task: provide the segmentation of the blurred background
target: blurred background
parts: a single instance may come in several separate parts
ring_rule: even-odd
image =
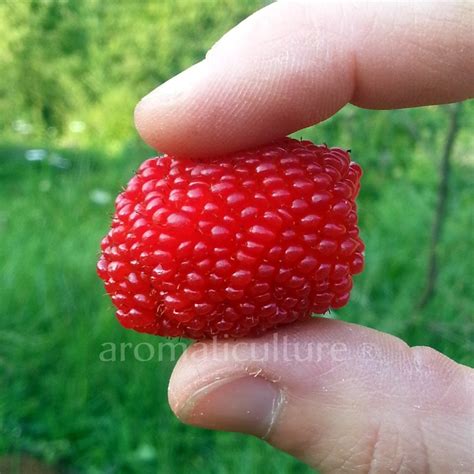
[[[261,0],[122,0],[0,1],[0,395],[0,473],[131,473],[306,473],[308,468],[251,437],[200,430],[179,424],[167,406],[167,384],[174,362],[169,359],[144,362],[131,357],[111,363],[99,360],[104,343],[157,343],[155,338],[123,330],[114,319],[112,307],[94,270],[101,238],[108,229],[114,198],[141,162],[154,153],[139,140],[132,122],[134,104],[152,88],[198,60],[225,31],[261,6]],[[327,122],[294,135],[349,149],[365,171],[359,203],[361,230],[367,245],[367,269],[356,280],[352,301],[336,317],[393,333],[413,345],[429,345],[466,364],[472,364],[473,303],[474,113],[472,102],[459,107],[446,106],[394,111],[367,111],[347,107]]]

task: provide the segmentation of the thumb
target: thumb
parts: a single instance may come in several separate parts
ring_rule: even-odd
[[[247,433],[261,437],[274,446],[289,453],[323,472],[425,472],[469,472],[473,462],[472,447],[473,437],[472,370],[456,363],[427,347],[410,347],[395,337],[362,327],[337,321],[322,318],[280,330],[277,334],[241,341],[212,341],[195,343],[181,358],[174,370],[169,387],[169,398],[172,409],[183,422],[206,428]]]

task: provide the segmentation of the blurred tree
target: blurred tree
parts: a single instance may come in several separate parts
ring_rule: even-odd
[[[425,307],[435,292],[438,274],[438,262],[439,246],[445,224],[448,193],[448,189],[452,165],[451,160],[454,146],[460,127],[460,117],[462,109],[462,103],[447,106],[450,113],[450,122],[439,170],[440,178],[437,194],[437,199],[430,243],[425,287],[415,309],[419,310]]]
[[[4,40],[0,50],[0,68],[7,73],[0,75],[0,107],[2,111],[0,122],[3,131],[7,130],[14,120],[22,119],[31,122],[40,138],[48,132],[57,134],[65,140],[70,134],[69,125],[71,121],[82,121],[89,130],[82,141],[102,143],[120,142],[129,137],[132,131],[132,111],[137,100],[152,88],[203,57],[208,48],[226,31],[260,6],[261,0],[137,0],[133,1],[71,0],[34,0],[22,2],[9,0],[0,3],[0,26]]]
[[[26,115],[30,120],[47,128],[53,127],[62,132],[64,125],[64,119],[76,100],[84,95],[84,88],[77,84],[81,77],[83,63],[87,63],[87,28],[82,19],[85,10],[83,2],[43,2],[37,0],[30,2],[8,2],[1,6],[8,21],[7,26],[16,34],[7,37],[9,44],[10,75],[5,96],[9,99],[11,91],[15,91],[16,103],[10,105],[9,109],[20,115]]]

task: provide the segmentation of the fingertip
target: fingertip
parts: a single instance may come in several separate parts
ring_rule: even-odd
[[[146,126],[147,108],[147,99],[146,101],[147,96],[144,96],[138,103],[135,107],[134,112],[134,123],[137,130],[140,136],[148,145],[152,146],[150,138],[152,138],[148,136],[148,127]]]
[[[238,376],[221,379],[217,379],[196,391],[182,403],[174,406],[174,411],[178,418],[185,423],[205,428],[240,432],[254,435],[260,437],[264,437],[269,433],[281,407],[283,396],[278,385],[261,377],[247,376]]]
[[[204,60],[193,65],[157,87],[141,99],[135,108],[134,115],[135,126],[142,139],[150,146],[158,151],[163,152],[182,154],[188,153],[189,144],[194,150],[194,142],[199,130],[199,123],[196,119],[196,109],[200,108],[202,97],[206,95],[204,89],[200,95],[196,93],[203,87],[199,84],[206,83],[203,77],[206,73],[206,65]]]
[[[194,343],[181,357],[171,377],[169,392],[170,406],[179,419],[188,424],[210,429],[242,432],[263,438],[271,444],[316,467],[347,465],[344,454],[357,446],[359,455],[350,461],[354,466],[369,465],[373,455],[374,432],[378,433],[382,422],[399,429],[405,441],[401,449],[407,453],[419,451],[421,444],[418,438],[419,418],[428,412],[434,414],[447,426],[463,415],[470,404],[469,386],[466,382],[468,374],[455,368],[456,364],[448,359],[440,362],[440,354],[426,348],[412,350],[402,341],[392,336],[360,326],[323,318],[290,325],[262,337],[235,341],[211,341]],[[390,432],[380,432],[382,450],[390,449],[393,439]],[[388,463],[383,470],[389,472],[391,458],[387,457],[382,463]],[[460,456],[468,457],[461,445]],[[334,450],[334,440],[338,440],[338,449]]]
[[[168,393],[167,391],[168,399],[168,403],[172,411],[175,415],[175,416],[179,418],[179,399],[180,401],[179,394],[180,392],[178,388],[179,386],[180,385],[176,386],[173,380],[173,374],[172,374],[168,387]]]
[[[351,66],[346,59],[347,52],[324,36],[316,37],[304,9],[290,4],[274,4],[265,8],[248,18],[227,34],[211,49],[204,60],[188,69],[156,89],[141,101],[134,112],[138,132],[151,147],[164,152],[195,157],[217,156],[264,144],[329,117],[351,98]]]

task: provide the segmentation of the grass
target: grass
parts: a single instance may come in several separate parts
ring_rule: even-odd
[[[26,146],[3,145],[0,149],[0,401],[0,454],[25,452],[55,465],[87,473],[183,473],[187,472],[232,473],[263,472],[286,473],[310,473],[307,467],[256,439],[239,435],[200,430],[182,425],[172,416],[166,401],[167,382],[173,366],[172,360],[141,362],[132,357],[113,363],[98,360],[105,343],[155,343],[157,339],[121,329],[112,316],[113,310],[95,273],[98,244],[109,224],[113,197],[150,151],[131,142],[119,156],[108,156],[99,150],[48,150],[49,157],[37,163],[25,160]],[[471,256],[474,245],[473,218],[473,162],[465,158],[472,152],[472,140],[467,132],[462,132],[456,145],[450,189],[448,216],[440,248],[440,273],[436,294],[424,310],[417,313],[413,309],[424,282],[429,234],[436,194],[437,164],[446,127],[445,112],[439,108],[383,113],[359,111],[350,108],[320,127],[303,131],[298,135],[349,148],[366,170],[360,202],[361,228],[367,247],[367,269],[357,280],[350,305],[337,313],[339,318],[396,334],[412,345],[428,344],[461,362],[472,365],[473,272]],[[472,121],[474,109],[468,105],[464,114],[464,128]]]

